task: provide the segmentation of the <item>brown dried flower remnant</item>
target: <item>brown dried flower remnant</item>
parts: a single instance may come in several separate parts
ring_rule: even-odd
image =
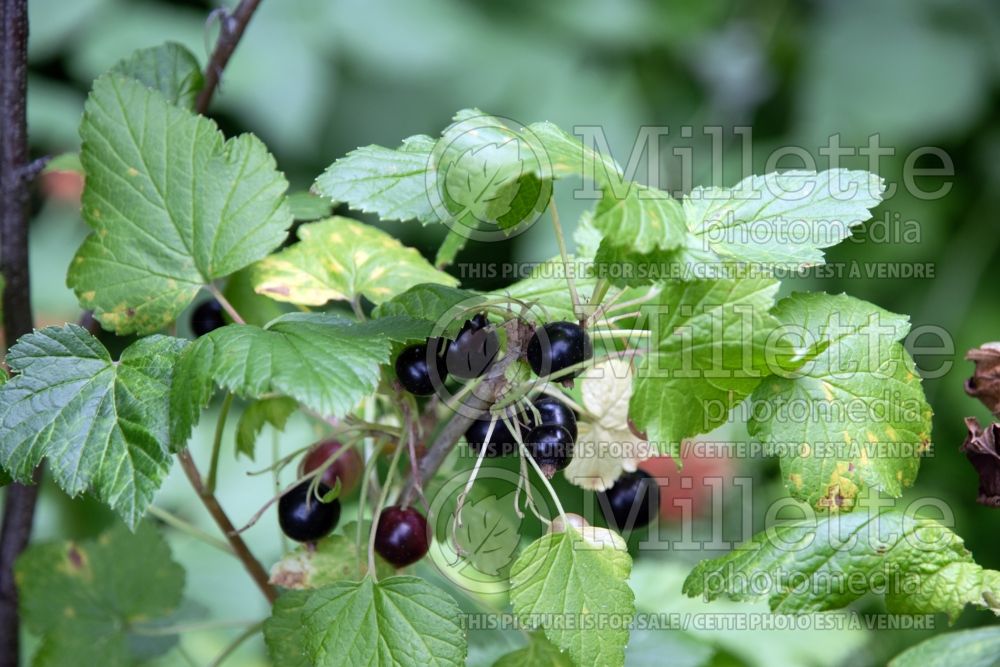
[[[965,419],[968,430],[968,435],[959,450],[965,453],[979,476],[979,495],[976,502],[987,506],[1000,508],[1000,453],[997,448],[1000,443],[1000,423],[992,423],[984,429],[975,417],[969,417]]]
[[[966,359],[974,362],[976,367],[972,377],[966,381],[965,390],[971,396],[977,398],[995,415],[1000,416],[1000,342],[991,342],[967,351]]]

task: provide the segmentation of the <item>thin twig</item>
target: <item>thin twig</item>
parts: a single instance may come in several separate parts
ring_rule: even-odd
[[[147,508],[148,513],[168,525],[230,555],[235,556],[235,552],[232,547],[228,542],[221,540],[197,527],[172,513],[157,506],[152,505]]]
[[[223,401],[217,421],[214,435],[210,462],[210,466],[206,482],[206,491],[210,494],[214,494],[216,489],[219,461],[221,452],[221,447],[227,419],[234,397],[233,393],[227,393]]]
[[[550,200],[549,207],[550,216],[558,245],[565,275],[573,306],[573,312],[576,317],[582,317],[580,310],[581,303],[572,274],[573,272],[570,268],[569,259],[563,231],[554,198]]]
[[[225,647],[219,655],[209,663],[208,667],[218,667],[227,659],[246,641],[251,638],[262,630],[264,622],[260,621],[247,628],[233,639],[231,643]]]
[[[213,296],[220,305],[227,313],[234,322],[238,324],[245,324],[245,320],[222,293],[214,284],[210,283],[204,286]]]
[[[232,523],[214,495],[207,493],[196,465],[189,452],[186,448],[177,455],[192,486],[241,561],[248,572],[269,602],[274,603],[278,596],[276,591],[269,582],[268,574],[261,564],[252,554],[244,541],[236,531]]]
[[[232,13],[224,15],[220,21],[220,33],[214,50],[205,70],[204,79],[204,85],[197,98],[195,108],[200,113],[205,113],[220,82],[222,72],[228,63],[261,0],[242,0]]]

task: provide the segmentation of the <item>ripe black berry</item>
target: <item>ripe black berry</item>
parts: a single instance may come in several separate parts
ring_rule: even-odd
[[[446,357],[448,374],[463,379],[470,379],[480,376],[488,370],[495,361],[500,348],[500,341],[497,332],[488,329],[488,322],[484,314],[478,314],[467,321],[454,341],[450,344]]]
[[[384,509],[379,516],[375,537],[375,551],[387,561],[398,568],[404,567],[418,561],[428,552],[429,542],[427,522],[423,515],[413,508],[404,509],[398,506],[391,506]]]
[[[443,383],[447,375],[447,368],[444,356],[440,353],[443,347],[442,343],[436,339],[430,339],[425,343],[417,344],[406,347],[398,356],[395,363],[396,375],[401,385],[409,392],[416,395],[425,396],[433,394],[439,383]]]
[[[536,424],[534,411],[529,408],[525,410],[527,424],[529,429],[537,425],[556,425],[565,428],[570,434],[573,440],[576,440],[578,433],[575,412],[564,403],[553,397],[545,396],[536,400],[533,404],[540,417]]]
[[[487,448],[486,456],[491,457],[505,456],[513,454],[518,449],[516,441],[503,419],[497,419],[490,436],[488,444],[486,444],[486,437],[491,421],[488,415],[484,418],[474,421],[465,434],[466,439],[472,449],[477,452],[481,452],[484,444]]]
[[[294,540],[302,542],[310,542],[318,540],[330,533],[337,525],[341,511],[340,503],[336,499],[328,503],[323,503],[318,499],[331,490],[323,484],[319,485],[315,495],[310,493],[311,479],[303,482],[282,496],[278,504],[278,514],[280,526],[285,535]]]
[[[226,323],[223,317],[223,310],[219,302],[214,299],[204,302],[197,306],[190,316],[190,325],[193,333],[198,337],[205,335],[225,325]]]
[[[336,460],[323,471],[320,482],[330,488],[334,487],[339,479],[341,486],[340,496],[346,496],[356,487],[362,475],[364,464],[356,448],[351,447],[346,451],[337,455],[344,446],[337,440],[328,440],[316,444],[307,453],[303,459],[300,473],[304,475],[318,469],[336,454]]]
[[[611,488],[599,494],[599,503],[609,526],[619,531],[628,530],[648,525],[657,515],[659,504],[658,493],[659,489],[654,479],[646,471],[638,470],[634,472],[622,474]]]
[[[526,353],[527,359],[534,372],[540,376],[556,373],[593,357],[593,350],[590,338],[582,327],[572,322],[560,321],[546,324],[541,330],[536,330],[529,342]],[[581,369],[563,378],[569,379],[577,376],[583,371]]]
[[[568,466],[572,458],[574,445],[574,440],[570,434],[565,428],[555,425],[541,425],[535,427],[529,432],[525,442],[527,449],[544,473],[550,477],[558,470],[562,470]]]

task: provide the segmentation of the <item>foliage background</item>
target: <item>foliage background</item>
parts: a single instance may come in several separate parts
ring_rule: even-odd
[[[304,189],[333,159],[362,144],[396,145],[403,136],[439,131],[456,109],[471,106],[526,122],[547,119],[569,129],[575,125],[603,125],[616,158],[624,162],[640,125],[670,126],[667,146],[693,146],[697,184],[708,182],[710,146],[701,125],[726,126],[725,185],[738,181],[740,153],[729,127],[752,125],[755,171],[761,172],[770,149],[797,144],[816,156],[831,134],[840,133],[843,146],[863,146],[875,131],[897,156],[882,163],[882,176],[898,181],[906,153],[920,145],[940,146],[952,157],[956,173],[950,194],[925,202],[901,192],[876,210],[875,221],[897,214],[918,227],[919,242],[867,237],[865,230],[829,253],[830,262],[901,262],[933,265],[935,279],[819,278],[800,281],[803,288],[849,293],[947,330],[955,341],[954,369],[925,385],[934,410],[934,457],[925,461],[912,496],[942,497],[954,511],[957,529],[984,567],[1000,568],[999,513],[974,505],[976,476],[956,449],[964,437],[963,416],[989,417],[961,388],[972,365],[960,360],[965,349],[1000,337],[1000,294],[996,287],[1000,240],[996,211],[1000,206],[1000,6],[988,0],[764,0],[759,2],[636,0],[471,1],[453,0],[265,0],[228,69],[212,113],[228,134],[252,130],[268,144],[296,189]],[[204,21],[215,4],[196,0],[32,0],[28,113],[33,153],[53,154],[76,149],[81,108],[92,79],[134,49],[177,40],[204,57],[215,33]],[[816,631],[795,638],[753,633],[711,639],[725,649],[714,656],[697,642],[636,636],[629,657],[638,665],[646,654],[662,665],[662,641],[670,641],[675,664],[764,664],[777,642],[792,645],[780,659],[786,664],[878,665],[919,638],[915,633],[887,632],[848,636]],[[40,323],[71,321],[79,317],[76,301],[64,284],[65,266],[87,230],[77,214],[72,181],[45,179],[31,230],[34,302]],[[176,558],[187,566],[191,617],[252,620],[266,613],[258,592],[230,559],[181,534],[169,533]],[[94,502],[72,503],[50,484],[44,490],[36,534],[38,539],[92,536],[115,519]],[[248,517],[273,491],[269,475],[245,476],[246,461],[224,466],[219,497],[237,522]],[[546,226],[504,245],[469,247],[459,263],[540,260],[556,253]],[[158,496],[157,504],[212,529],[178,469]],[[757,478],[755,514],[762,517],[766,499],[782,495],[774,461],[741,461],[739,471]],[[187,633],[183,651],[198,664],[205,664],[238,631]],[[277,525],[270,514],[247,535],[251,546],[270,564],[283,550]],[[679,594],[679,574],[699,553],[667,554],[649,585]],[[432,255],[439,231],[397,223],[390,231]],[[304,421],[293,423],[275,444],[285,451],[307,444],[315,435]],[[233,664],[266,665],[260,641],[244,646]],[[203,418],[193,449],[204,454],[214,420]],[[586,202],[561,201],[569,226]],[[472,643],[469,655],[489,665],[489,647]],[[989,622],[989,616],[969,610],[958,626]],[[467,280],[469,287],[498,288],[503,280]],[[667,162],[665,186],[676,187],[676,163]],[[156,664],[189,665],[176,650]],[[694,139],[678,139],[676,127],[695,125]],[[859,608],[878,610],[874,600]]]

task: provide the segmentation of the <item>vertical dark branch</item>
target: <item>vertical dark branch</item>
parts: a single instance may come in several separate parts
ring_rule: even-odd
[[[219,84],[222,72],[232,55],[261,0],[241,0],[238,6],[230,13],[224,13],[221,22],[220,34],[214,50],[205,70],[205,83],[197,98],[195,108],[200,113],[206,113],[213,95]]]
[[[30,300],[27,234],[28,189],[33,171],[29,167],[26,118],[27,46],[28,25],[26,0],[0,0],[0,129],[0,263],[6,284],[3,294],[4,335],[7,346],[31,330],[33,320]],[[19,663],[19,624],[17,594],[13,573],[14,562],[27,544],[31,531],[38,487],[13,484],[7,489],[0,538],[0,667],[16,667]],[[36,470],[36,483],[41,474]]]

